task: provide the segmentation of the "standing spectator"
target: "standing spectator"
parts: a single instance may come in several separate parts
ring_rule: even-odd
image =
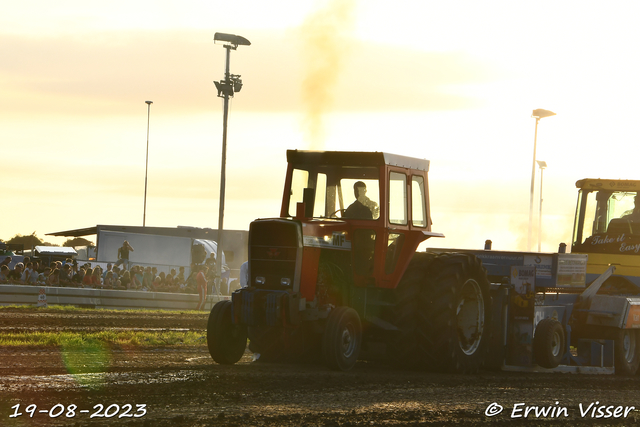
[[[134,250],[127,240],[125,240],[122,247],[118,249],[118,261],[116,262],[116,266],[123,264],[125,269],[129,269],[130,268],[129,263],[129,252],[133,252]]]
[[[196,280],[198,287],[199,301],[196,310],[203,310],[205,307],[206,298],[207,294],[207,283],[206,276],[208,268],[206,265],[201,265],[196,268],[199,270],[196,276]]]

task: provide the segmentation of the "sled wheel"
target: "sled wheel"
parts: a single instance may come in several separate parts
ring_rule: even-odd
[[[239,325],[235,325],[232,320],[232,305],[231,301],[220,301],[214,305],[210,313],[207,325],[207,343],[209,352],[214,361],[220,364],[233,364],[240,360],[244,353],[247,342],[247,332],[246,327]]]
[[[536,327],[533,342],[533,352],[536,363],[542,367],[551,369],[557,367],[565,354],[565,337],[564,330],[560,322],[554,319],[547,318],[540,321]]]
[[[346,371],[352,368],[355,364],[358,358],[360,352],[362,337],[362,330],[360,318],[355,310],[351,308],[342,306],[336,308],[330,312],[326,323],[322,341],[322,349],[323,355],[326,365],[332,369]]]
[[[618,330],[614,343],[614,354],[615,374],[627,376],[635,375],[640,365],[640,338],[637,330],[627,329]]]

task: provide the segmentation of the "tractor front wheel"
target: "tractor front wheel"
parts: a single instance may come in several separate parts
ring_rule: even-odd
[[[246,327],[234,324],[232,318],[231,301],[220,301],[213,306],[208,319],[207,328],[207,343],[209,352],[214,361],[220,364],[233,364],[240,360],[245,351],[247,340],[247,331]]]
[[[615,374],[619,375],[628,376],[635,375],[640,365],[640,337],[637,330],[629,329],[622,329],[617,332],[614,342],[614,352]]]
[[[362,337],[362,328],[360,319],[356,311],[352,308],[341,306],[332,310],[328,316],[322,340],[322,351],[325,362],[330,369],[346,371],[352,368],[355,364],[360,353]]]

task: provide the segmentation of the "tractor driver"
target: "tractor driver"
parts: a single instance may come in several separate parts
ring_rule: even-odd
[[[634,208],[631,213],[623,216],[622,218],[626,220],[630,223],[632,230],[632,234],[636,234],[640,232],[640,195],[636,194],[634,198]]]
[[[363,219],[373,219],[378,216],[378,204],[367,197],[366,194],[367,191],[365,182],[359,181],[354,184],[354,194],[356,199],[346,210],[344,214],[344,218]]]
[[[623,218],[633,221],[637,222],[640,221],[640,198],[638,194],[634,197],[634,208],[631,213],[628,214],[623,216]]]

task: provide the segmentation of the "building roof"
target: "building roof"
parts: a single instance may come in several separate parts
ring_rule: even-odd
[[[91,235],[97,235],[99,230],[105,231],[128,232],[126,233],[147,234],[197,238],[202,239],[217,240],[217,230],[209,228],[201,228],[188,226],[168,227],[131,226],[115,225],[96,225],[98,226],[56,232],[52,233],[46,233],[46,235],[66,237],[81,237]],[[247,231],[231,230],[223,230],[225,238],[230,233],[248,233]]]
[[[35,246],[35,250],[38,254],[43,255],[54,255],[73,256],[78,255],[74,248],[68,247],[46,246]]]

